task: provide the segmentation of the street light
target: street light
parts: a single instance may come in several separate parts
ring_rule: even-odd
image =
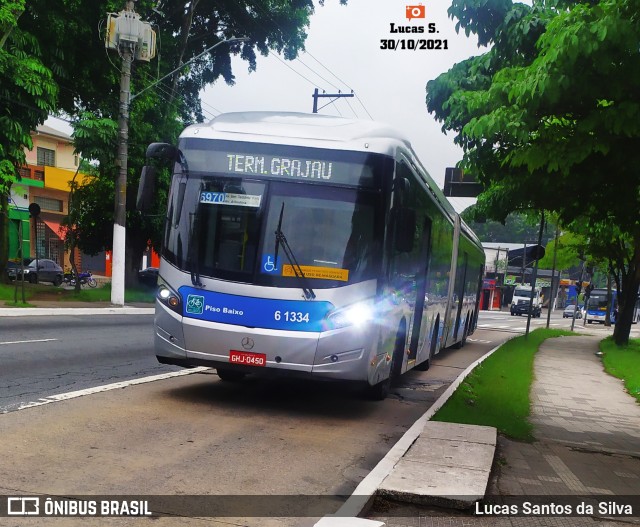
[[[119,141],[118,153],[119,171],[116,187],[113,239],[111,304],[115,305],[124,306],[125,275],[126,232],[126,196],[128,153],[128,131],[129,111],[131,102],[143,93],[177,72],[194,61],[200,58],[222,44],[250,40],[246,37],[241,37],[223,40],[213,45],[134,95],[130,94],[131,65],[133,61],[135,44],[125,42],[121,50],[123,63],[120,88]]]

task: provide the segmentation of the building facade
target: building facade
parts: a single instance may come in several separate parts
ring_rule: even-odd
[[[71,136],[42,124],[32,134],[33,148],[25,151],[27,165],[19,169],[21,179],[12,185],[10,195],[9,218],[9,259],[19,259],[21,245],[23,257],[52,259],[65,269],[70,267],[69,255],[64,246],[64,231],[61,225],[62,220],[68,213],[70,185],[74,178],[80,186],[88,176],[78,172],[80,157],[75,154]],[[29,204],[38,204],[41,211],[37,218],[31,218],[29,212]],[[82,257],[78,254],[75,262],[82,269]]]

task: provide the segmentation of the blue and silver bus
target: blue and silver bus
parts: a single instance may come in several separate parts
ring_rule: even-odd
[[[610,322],[614,325],[617,321],[618,305],[617,290],[611,290],[611,299],[606,288],[596,288],[591,291],[589,298],[587,302],[586,313],[587,322],[590,324],[594,322],[605,323],[607,312],[607,307],[609,311]]]
[[[433,356],[443,348],[463,345],[476,326],[485,255],[477,238],[461,219],[421,165],[408,141],[395,131],[378,123],[311,114],[253,112],[223,114],[208,123],[190,126],[181,134],[177,146],[155,143],[148,148],[147,157],[169,159],[173,168],[161,254],[155,321],[155,349],[159,362],[187,367],[213,366],[222,380],[238,380],[248,374],[283,375],[361,382],[375,399],[385,398],[392,381],[411,368],[427,369]],[[138,206],[142,211],[153,197],[155,171],[146,165],[139,185]]]

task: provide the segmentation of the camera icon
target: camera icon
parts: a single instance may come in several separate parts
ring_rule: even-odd
[[[425,6],[421,4],[417,5],[406,5],[406,17],[409,21],[414,18],[425,18]]]

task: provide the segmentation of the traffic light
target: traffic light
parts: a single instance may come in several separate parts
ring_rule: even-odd
[[[591,283],[585,287],[585,299],[589,299],[591,291],[595,288],[594,287],[592,283]]]
[[[576,281],[575,285],[576,289],[576,295],[579,295],[581,291],[582,286],[582,282],[580,281]]]

